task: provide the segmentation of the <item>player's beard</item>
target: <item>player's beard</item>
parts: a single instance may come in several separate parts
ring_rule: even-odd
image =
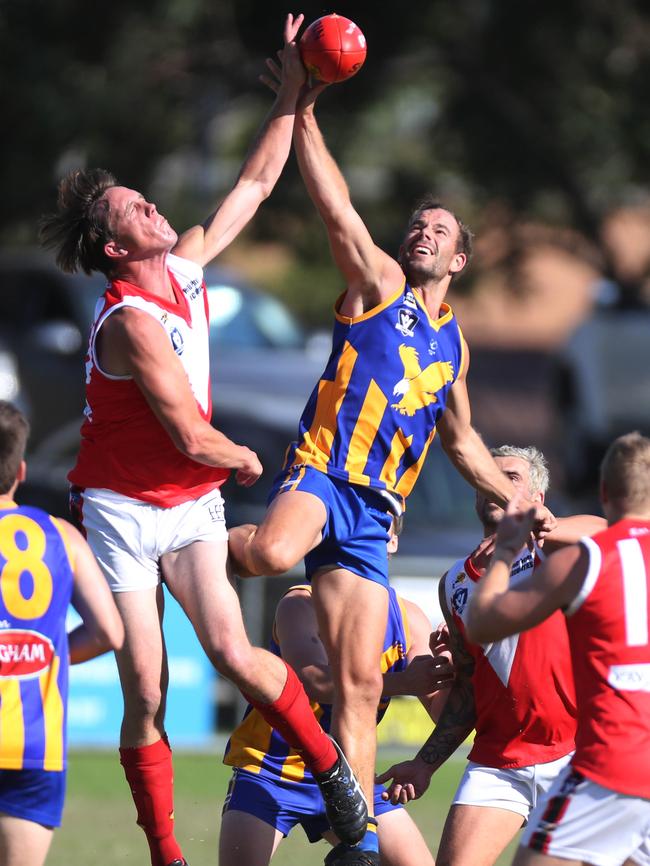
[[[409,258],[403,264],[403,268],[409,284],[418,287],[426,284],[437,283],[441,281],[448,273],[449,269],[449,262],[444,262],[441,258],[439,253],[433,253],[430,257],[414,259]]]
[[[416,285],[433,281],[439,281],[442,276],[442,271],[439,260],[437,258],[434,262],[422,261],[409,261],[407,267],[407,276],[409,284]]]
[[[498,525],[504,514],[504,510],[499,506],[487,500],[485,500],[477,506],[477,513],[482,525],[486,536],[496,532]]]

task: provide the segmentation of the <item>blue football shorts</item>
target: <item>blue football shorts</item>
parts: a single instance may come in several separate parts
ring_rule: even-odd
[[[314,781],[295,782],[253,773],[237,768],[233,772],[223,807],[223,814],[229,811],[240,811],[254,816],[278,830],[286,837],[295,826],[300,824],[310,842],[318,842],[330,828],[320,791]],[[375,817],[403,807],[383,800],[381,796],[384,788],[376,783],[374,799]]]
[[[10,816],[27,820],[49,827],[57,827],[61,825],[66,785],[66,771],[48,771],[40,769],[24,769],[20,770],[0,769],[0,812]]]
[[[282,471],[275,479],[269,498],[269,502],[282,493],[295,490],[311,493],[323,502],[328,512],[321,543],[305,556],[306,575],[309,580],[321,567],[333,565],[388,587],[388,566],[387,543],[393,516],[388,510],[387,501],[376,490],[349,483],[332,477],[309,466],[303,466]]]

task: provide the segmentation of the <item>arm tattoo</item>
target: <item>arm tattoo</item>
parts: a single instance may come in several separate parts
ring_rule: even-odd
[[[437,726],[417,755],[436,769],[461,745],[473,729],[475,721],[475,710],[472,684],[468,679],[462,678],[453,686],[451,690]]]

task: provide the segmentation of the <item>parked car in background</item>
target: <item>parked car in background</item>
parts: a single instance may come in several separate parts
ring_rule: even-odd
[[[31,428],[31,444],[35,446],[51,433],[72,419],[80,419],[83,407],[83,358],[85,353],[88,329],[97,296],[101,293],[104,282],[102,277],[90,278],[63,275],[43,253],[3,253],[0,257],[0,336],[10,348],[15,357],[29,408]]]
[[[84,401],[83,363],[97,299],[104,291],[106,280],[102,275],[68,275],[61,272],[48,255],[40,251],[0,253],[0,337],[14,357],[30,409],[32,432],[31,445],[35,447],[70,421],[81,423]],[[235,400],[241,380],[239,365],[258,366],[265,374],[280,379],[285,390],[294,390],[295,381],[308,375],[303,365],[313,362],[315,372],[323,358],[312,359],[307,336],[294,316],[280,301],[255,289],[230,271],[212,266],[204,269],[210,304],[210,342],[214,385],[224,385]],[[268,364],[281,361],[279,370],[269,370]],[[0,388],[3,370],[0,355]]]
[[[622,309],[604,307],[596,309],[592,316],[583,322],[553,358],[552,389],[558,421],[558,440],[568,495],[595,498],[597,494],[598,468],[606,447],[616,436],[635,430],[650,435],[650,308]]]

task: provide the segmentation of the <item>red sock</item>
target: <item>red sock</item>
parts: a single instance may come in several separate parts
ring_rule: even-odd
[[[181,849],[174,837],[173,786],[172,754],[166,734],[162,739],[148,746],[131,748],[120,748],[120,760],[137,809],[137,823],[145,832],[150,849],[152,866],[165,866],[174,860],[183,858]]]
[[[257,701],[246,696],[248,701],[257,709],[268,723],[281,734],[291,747],[300,752],[306,764],[312,772],[321,773],[331,769],[338,758],[336,750],[316,719],[304,689],[293,669],[284,663],[287,668],[287,679],[282,692],[276,701],[270,704]]]

